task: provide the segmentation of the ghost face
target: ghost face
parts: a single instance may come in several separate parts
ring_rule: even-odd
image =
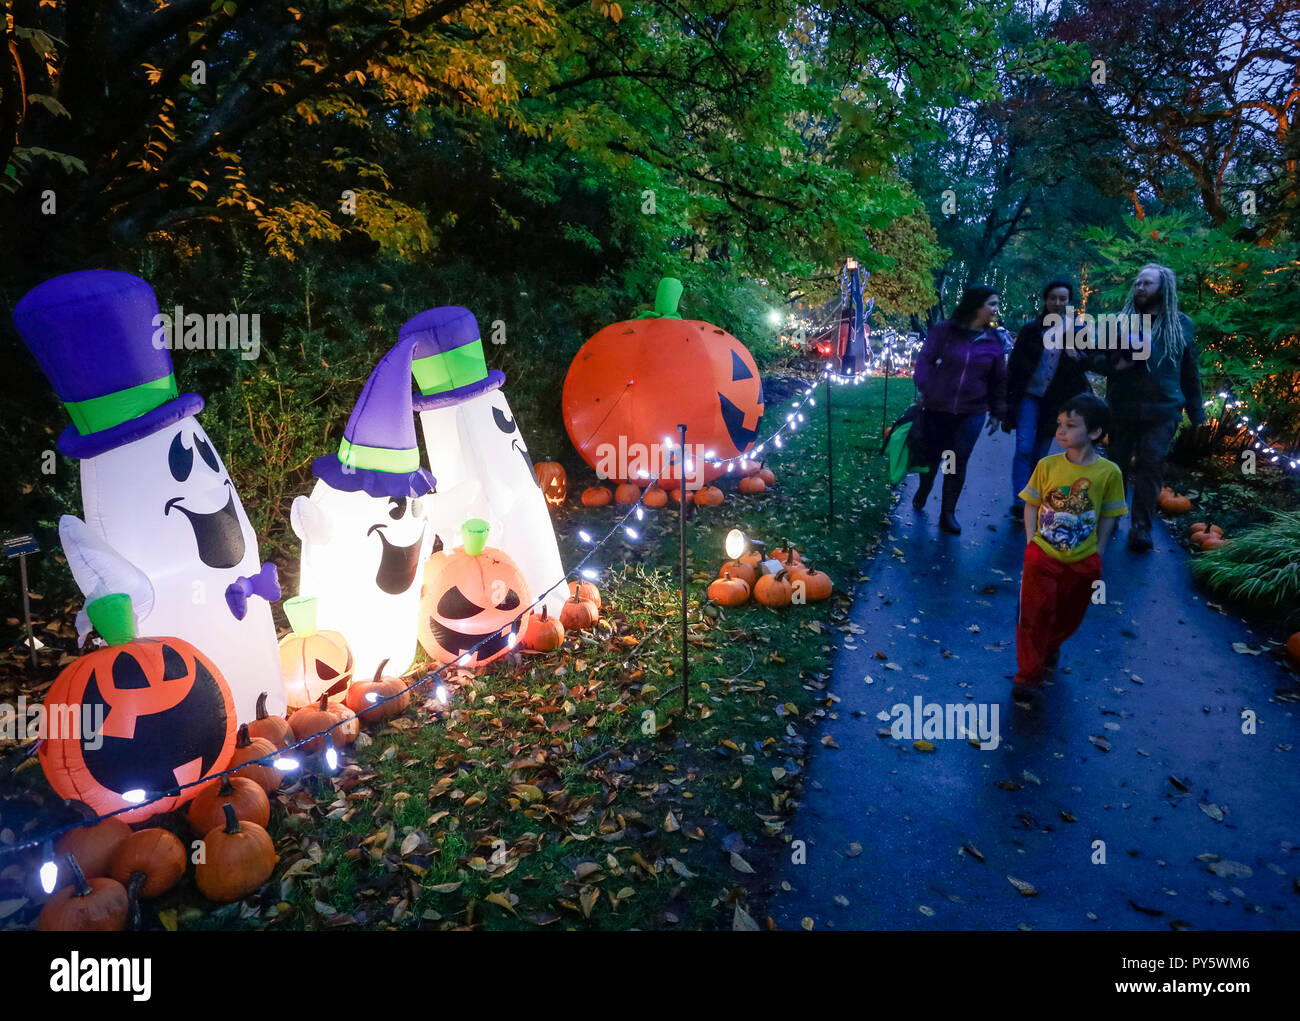
[[[228,473],[209,438],[192,416],[145,438],[82,462],[83,495],[88,523],[150,575],[162,570],[205,568],[230,574],[255,573],[257,556],[256,538]]]
[[[414,581],[419,562],[425,532],[422,501],[404,497],[388,498],[386,506],[381,506],[381,513],[386,520],[377,521],[366,530],[366,538],[375,537],[380,545],[378,563],[374,577],[375,586],[389,595],[399,595],[409,589]],[[411,532],[418,521],[419,530],[412,540]]]
[[[477,401],[465,407],[467,426],[474,431],[476,441],[482,444],[482,452],[490,461],[491,470],[509,477],[513,487],[526,475],[534,487],[540,487],[526,446],[504,394],[499,389],[489,392]]]

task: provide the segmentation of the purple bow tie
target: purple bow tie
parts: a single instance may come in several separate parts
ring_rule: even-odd
[[[281,599],[281,591],[278,581],[277,569],[273,563],[263,563],[260,573],[252,577],[242,576],[238,578],[227,587],[225,594],[227,604],[234,617],[241,621],[246,615],[248,597],[256,595],[264,599],[269,603]]]

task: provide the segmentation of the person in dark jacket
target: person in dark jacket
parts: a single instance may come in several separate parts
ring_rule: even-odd
[[[1018,519],[1023,516],[1024,506],[1018,495],[1024,488],[1036,464],[1048,454],[1056,429],[1056,412],[1065,401],[1078,394],[1091,391],[1086,374],[1087,356],[1077,345],[1065,343],[1065,331],[1059,328],[1049,331],[1045,339],[1045,321],[1062,323],[1073,298],[1073,287],[1068,281],[1057,279],[1047,284],[1042,291],[1042,314],[1020,330],[1008,361],[1007,400],[1009,414],[1002,424],[1003,431],[1016,431],[1016,442],[1012,465],[1013,502],[1009,513]]]
[[[1165,459],[1185,408],[1192,427],[1201,426],[1205,418],[1192,319],[1179,311],[1175,277],[1171,269],[1154,263],[1142,266],[1120,316],[1142,315],[1151,317],[1149,344],[1143,339],[1127,350],[1105,350],[1094,356],[1092,368],[1109,376],[1107,399],[1114,411],[1109,458],[1118,464],[1127,483],[1133,485],[1132,520],[1127,545],[1132,551],[1145,552],[1152,550],[1151,523],[1162,480]]]
[[[954,514],[970,457],[987,415],[991,415],[988,432],[992,433],[1006,415],[1006,370],[1003,339],[992,323],[998,312],[999,295],[987,286],[965,290],[951,318],[931,326],[915,366],[914,381],[923,398],[922,430],[924,446],[931,471],[920,474],[920,485],[912,501],[914,509],[922,512],[939,470],[944,474],[940,530],[949,534],[962,534]]]

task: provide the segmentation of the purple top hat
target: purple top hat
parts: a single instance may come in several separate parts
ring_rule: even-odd
[[[312,467],[314,475],[335,489],[346,492],[363,491],[374,497],[419,498],[433,491],[436,481],[428,470],[421,466],[412,410],[411,380],[415,343],[412,339],[403,339],[385,354],[372,372],[348,420],[338,453],[314,459]]]
[[[424,311],[406,322],[399,332],[399,338],[414,342],[412,369],[419,392],[413,399],[413,409],[418,412],[455,404],[482,393],[501,387],[505,381],[505,375],[497,369],[488,371],[478,325],[473,314],[463,307],[443,306]]]
[[[13,313],[15,325],[68,411],[73,423],[62,434],[57,445],[65,455],[83,460],[148,436],[203,409],[203,399],[195,394],[178,395],[169,349],[160,339],[157,298],[147,281],[129,273],[91,269],[55,277],[37,286],[21,298]]]

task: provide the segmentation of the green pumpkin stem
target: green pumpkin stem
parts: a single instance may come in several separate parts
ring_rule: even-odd
[[[309,637],[317,633],[317,619],[318,603],[316,597],[300,595],[284,601],[282,605],[295,635],[302,637]]]
[[[129,643],[137,636],[131,597],[123,593],[113,593],[101,597],[89,603],[86,607],[86,611],[95,629],[111,647]]]
[[[225,818],[224,834],[236,834],[241,832],[241,829],[238,817],[233,806],[230,802],[224,802],[222,807]]]
[[[463,524],[461,530],[464,550],[470,556],[480,556],[486,547],[490,528],[489,523],[481,519],[470,519]]]

